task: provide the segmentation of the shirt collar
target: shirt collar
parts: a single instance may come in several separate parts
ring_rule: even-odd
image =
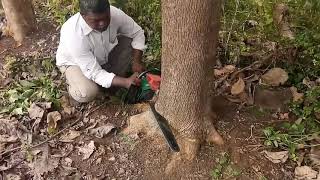
[[[93,29],[86,23],[81,14],[79,14],[80,16],[79,23],[82,30],[84,34],[84,35],[88,35],[89,33],[93,31]]]

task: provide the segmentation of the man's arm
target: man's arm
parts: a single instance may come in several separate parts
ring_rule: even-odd
[[[143,51],[137,49],[133,49],[133,55],[132,70],[134,72],[138,72],[140,73],[144,71],[145,69],[143,65],[142,64],[142,59]]]
[[[141,72],[145,69],[142,65],[142,59],[143,51],[145,48],[145,39],[144,32],[140,26],[129,16],[127,15],[122,11],[118,9],[118,15],[120,16],[120,20],[119,31],[120,34],[133,39],[131,44],[133,48],[133,53],[132,55],[133,59],[132,66],[132,70],[135,72]]]
[[[134,79],[130,77],[131,78],[122,78],[117,76],[113,73],[110,73],[104,70],[99,64],[96,59],[96,58],[91,51],[89,46],[85,39],[81,39],[74,35],[69,35],[68,39],[66,39],[66,43],[70,54],[80,68],[83,73],[87,78],[92,80],[103,87],[108,88],[112,86],[116,86],[120,87],[129,88],[132,83],[133,83]],[[62,36],[64,35],[63,31],[62,33],[61,32]]]
[[[130,78],[125,78],[117,76],[114,77],[112,81],[112,86],[121,87],[123,87],[129,89],[132,84],[135,84],[135,80],[137,79],[138,73],[134,73],[134,74],[129,77]]]

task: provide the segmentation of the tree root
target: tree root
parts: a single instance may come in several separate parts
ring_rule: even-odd
[[[223,138],[220,135],[216,130],[211,120],[216,119],[215,115],[212,113],[208,115],[205,115],[203,122],[202,131],[201,137],[185,136],[175,133],[177,141],[180,147],[180,152],[173,154],[170,161],[167,166],[165,171],[166,175],[170,176],[174,176],[176,167],[182,166],[186,163],[191,162],[195,159],[199,150],[201,144],[206,143],[212,143],[220,146],[224,144]],[[131,117],[128,121],[128,127],[121,132],[127,135],[134,135],[144,133],[146,138],[161,138],[162,134],[159,128],[155,118],[150,108],[149,109],[145,109],[146,111],[140,114]]]
[[[159,127],[158,126],[156,122],[156,120],[150,108],[148,109],[146,109],[146,111],[140,114],[132,116],[130,118],[128,121],[128,127],[121,132],[127,135],[130,135],[143,133],[144,134],[148,137],[152,137],[156,135],[160,135]]]

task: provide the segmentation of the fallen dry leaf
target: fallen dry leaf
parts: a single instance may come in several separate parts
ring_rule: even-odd
[[[83,154],[83,156],[82,160],[88,159],[92,154],[95,150],[96,148],[94,144],[94,141],[90,141],[90,143],[85,145],[86,146],[80,147],[79,148],[79,153]]]
[[[2,162],[2,166],[1,164],[0,169],[1,172],[5,171],[9,171],[11,169],[16,169],[16,168],[18,165],[23,168],[27,168],[27,165],[25,163],[26,156],[24,152],[17,152],[15,153],[11,153],[9,159],[5,161],[7,162]]]
[[[71,158],[66,157],[65,159],[64,157],[64,162],[63,160],[62,165],[69,167],[73,166],[72,165],[72,161],[73,162]]]
[[[29,116],[30,118],[35,120],[36,119],[42,119],[42,118],[44,114],[45,110],[37,105],[38,104],[33,103],[32,104],[28,110]]]
[[[69,115],[73,114],[75,112],[75,108],[70,105],[70,102],[68,97],[67,96],[63,96],[60,98],[61,106],[62,107],[64,112]]]
[[[289,113],[279,113],[278,119],[282,120],[289,119]]]
[[[0,143],[0,152],[2,152],[6,150],[6,143]]]
[[[234,95],[238,95],[243,92],[244,92],[245,87],[245,83],[241,77],[239,77],[239,80],[234,84],[233,85],[231,89],[231,94]]]
[[[283,163],[287,161],[289,155],[288,151],[274,152],[263,151],[265,155],[265,157],[269,160],[274,163]]]
[[[295,170],[295,179],[300,180],[307,180],[316,179],[318,174],[319,173],[311,168],[312,167],[306,166],[302,166],[300,167],[296,167]]]
[[[320,147],[318,146],[314,146],[316,147],[311,147],[310,153],[309,156],[310,160],[312,164],[312,167],[315,167],[320,168]],[[319,142],[319,140],[314,140],[316,141],[311,141],[313,145],[314,144],[318,144]]]
[[[73,142],[75,138],[79,137],[81,133],[79,132],[81,131],[69,130],[68,133],[65,134],[60,137],[59,141],[62,142],[67,142],[65,143],[69,142]]]
[[[100,164],[102,162],[102,158],[98,158],[96,161],[96,165]]]
[[[65,146],[63,146],[60,150],[60,151],[55,154],[51,155],[54,157],[60,158],[64,158],[70,155],[70,153],[72,153],[74,149],[74,145],[73,147],[72,143],[66,143]]]
[[[108,159],[108,160],[113,162],[117,159],[113,156]]]
[[[41,103],[37,103],[39,107],[40,106],[42,108],[47,110],[51,108],[52,106],[52,102],[43,102]]]
[[[49,146],[47,146],[43,148],[43,155],[38,158],[31,163],[30,162],[29,166],[32,170],[33,176],[34,174],[34,179],[42,179],[42,175],[46,173],[51,172],[58,167],[60,159],[61,158],[56,158],[51,156],[49,153]]]
[[[57,111],[52,112],[48,113],[47,117],[48,129],[48,133],[51,130],[55,130],[57,127],[57,122],[61,120],[61,114]]]
[[[5,176],[5,180],[21,180],[21,177],[19,175],[13,174],[8,174],[6,175]]]
[[[291,29],[289,21],[289,6],[283,3],[279,3],[274,6],[273,13],[273,21],[275,25],[278,29],[280,35],[287,38],[292,39],[296,38],[295,37],[294,33]]]
[[[316,82],[314,81],[312,81],[307,77],[303,79],[302,83],[308,87],[308,88],[312,88],[312,87],[316,86]]]
[[[261,77],[262,81],[262,83],[272,86],[278,86],[284,84],[288,79],[288,73],[284,70],[280,68],[275,68],[271,69]]]
[[[292,93],[293,98],[293,102],[297,102],[303,100],[304,94],[302,93],[298,93],[297,88],[295,87],[290,87],[290,89]]]
[[[233,65],[227,65],[225,66],[221,69],[214,69],[214,75],[217,76],[215,77],[220,76],[232,73],[237,68]]]
[[[36,119],[32,125],[32,132],[34,133],[38,133],[39,131],[39,127],[42,120],[43,119],[37,118],[39,119]]]
[[[18,135],[18,133],[16,127],[18,122],[15,120],[0,119],[0,143],[10,143],[17,142],[19,138]]]
[[[17,140],[20,139],[16,136],[4,135],[0,135],[0,143],[10,143],[17,142]]]
[[[89,134],[94,136],[98,138],[102,138],[106,135],[110,133],[115,127],[113,124],[109,123],[106,125],[104,125],[97,128],[91,129],[89,129]]]

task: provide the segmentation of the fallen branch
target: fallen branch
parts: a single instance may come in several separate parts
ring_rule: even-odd
[[[0,51],[0,55],[6,52],[7,51],[9,50],[7,49],[3,50],[1,53]]]
[[[231,75],[230,81],[234,80],[237,76],[238,74],[248,70],[255,70],[259,68],[264,65],[265,62],[271,58],[274,54],[272,53],[270,54],[262,59],[263,60],[253,62],[252,64],[239,70],[235,72]]]

